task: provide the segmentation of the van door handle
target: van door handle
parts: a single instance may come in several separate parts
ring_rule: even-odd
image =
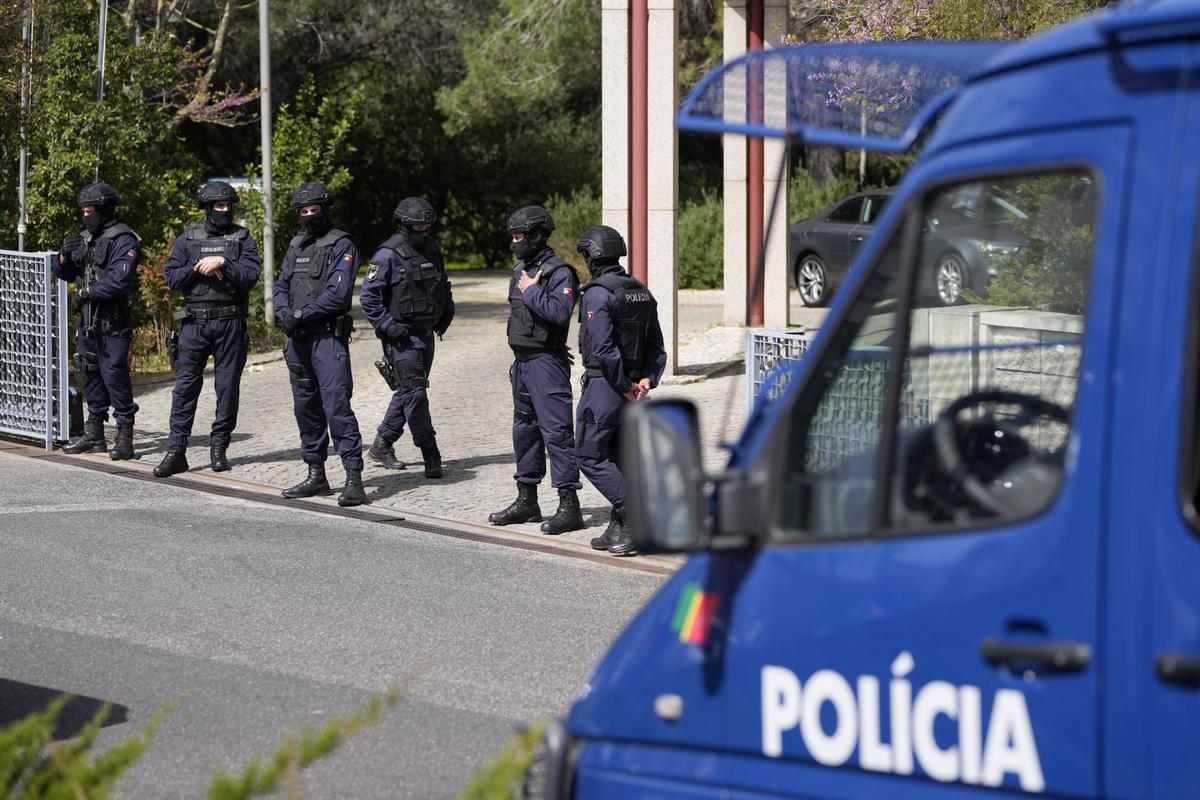
[[[1163,653],[1156,658],[1155,665],[1157,674],[1164,682],[1180,684],[1191,687],[1200,687],[1200,658],[1171,653]]]
[[[1086,668],[1090,662],[1091,650],[1087,644],[1076,642],[1048,642],[1040,644],[1021,644],[1005,642],[996,638],[990,637],[981,642],[981,653],[984,659],[993,665],[1034,664],[1042,666],[1056,672],[1078,672]]]
[[[855,243],[860,243],[864,241],[864,237],[860,235],[851,235],[850,238],[850,242]]]

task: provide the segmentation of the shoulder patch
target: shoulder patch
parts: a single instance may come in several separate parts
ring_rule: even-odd
[[[375,280],[380,270],[380,265],[371,262],[366,273],[366,280],[371,281]]]
[[[352,262],[353,258],[351,254],[347,253],[343,256],[343,260],[347,262]]]
[[[137,254],[136,248],[130,248],[126,254],[127,257],[133,257]]]
[[[569,297],[573,295],[572,289],[568,286],[564,286],[561,291],[561,293]]]

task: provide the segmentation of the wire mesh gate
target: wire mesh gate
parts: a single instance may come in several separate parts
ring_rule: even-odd
[[[786,331],[749,328],[747,332],[746,349],[746,405],[747,413],[752,409],[755,399],[769,381],[766,396],[767,401],[778,397],[787,385],[789,378],[785,370],[780,369],[798,360],[807,350],[814,335]],[[771,374],[779,370],[778,376]]]
[[[0,433],[40,441],[50,450],[56,440],[67,440],[69,432],[66,284],[53,278],[50,267],[54,253],[23,253],[0,250]]]

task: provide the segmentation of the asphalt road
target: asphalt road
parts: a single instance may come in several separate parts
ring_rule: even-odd
[[[286,730],[318,723],[407,677],[412,687],[386,718],[307,771],[298,786],[308,798],[454,797],[522,721],[564,712],[573,693],[625,622],[661,584],[663,577],[578,560],[257,504],[0,453],[0,727],[59,691],[96,701],[113,701],[119,722],[104,729],[102,744],[118,741],[175,698],[182,704],[163,724],[149,752],[118,784],[117,796],[129,798],[202,798],[215,766],[233,769],[273,750]]]

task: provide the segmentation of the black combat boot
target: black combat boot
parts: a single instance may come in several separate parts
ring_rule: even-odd
[[[133,427],[132,423],[124,424],[118,423],[117,428],[117,432],[113,448],[110,454],[110,459],[115,460],[128,460],[132,459],[134,455],[133,446]]]
[[[282,491],[282,496],[289,499],[310,497],[320,494],[329,494],[331,490],[322,463],[309,463],[307,477],[298,484],[287,488]]]
[[[535,485],[518,483],[518,494],[516,499],[504,510],[490,514],[488,519],[490,523],[501,526],[517,523],[538,522],[542,520],[541,512],[537,501],[537,489]]]
[[[607,550],[611,542],[613,533],[619,522],[623,513],[623,504],[615,504],[610,513],[610,520],[603,534],[598,537],[591,538],[590,547],[595,550]]]
[[[399,460],[394,451],[394,443],[385,439],[382,434],[378,434],[367,452],[367,457],[373,461],[388,469],[399,470],[407,469],[405,463]]]
[[[221,444],[210,444],[210,467],[213,472],[222,472],[231,470],[231,466],[227,458],[227,445]]]
[[[156,477],[162,478],[188,471],[189,465],[186,456],[186,446],[171,446],[160,464],[154,468],[153,473]]]
[[[442,469],[441,456],[435,438],[431,438],[426,443],[419,445],[424,461],[424,473],[427,478],[442,478]]]
[[[346,481],[342,492],[338,498],[338,505],[343,507],[356,506],[366,503],[366,495],[363,487],[361,470],[346,469]]]
[[[555,535],[570,531],[582,529],[584,524],[576,490],[572,489],[558,489],[559,505],[555,514],[541,525],[541,531],[546,534]]]
[[[77,439],[63,446],[63,452],[69,454],[76,454],[90,452],[107,452],[108,448],[105,438],[103,422],[97,418],[89,418],[85,424],[83,434]]]
[[[616,524],[613,528],[608,548],[609,553],[616,556],[632,556],[637,555],[631,533],[628,528],[623,512],[616,516]]]

